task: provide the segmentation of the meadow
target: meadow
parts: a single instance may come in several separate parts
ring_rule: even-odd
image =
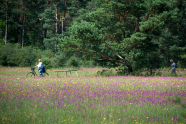
[[[78,75],[72,72],[72,75],[65,76],[65,73],[59,73],[59,76],[56,76],[55,69],[51,70],[48,70],[49,76],[43,77],[26,77],[26,74],[31,70],[28,68],[11,67],[11,68],[0,67],[0,123],[5,124],[73,124],[149,124],[186,124],[186,116],[184,105],[186,102],[186,77],[183,73],[181,77],[162,76],[156,77],[130,76],[111,76],[107,77],[95,76],[97,71],[102,69],[98,68],[86,68],[78,70]]]

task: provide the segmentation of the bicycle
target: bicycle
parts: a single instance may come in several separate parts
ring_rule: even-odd
[[[31,72],[30,72],[25,76],[28,77],[32,77],[33,74],[35,78],[35,74],[37,76],[36,72],[35,71],[35,67],[31,67]]]
[[[46,68],[44,72],[44,69],[43,70],[43,75],[45,78],[45,76],[49,76],[49,75],[46,70]],[[46,67],[42,67],[44,68],[45,68]]]
[[[35,69],[37,67],[31,67],[31,72],[28,73],[26,77],[30,77],[34,76],[34,77],[38,75],[36,74]],[[43,71],[43,77],[48,76],[50,75],[46,72],[46,69],[44,73]]]

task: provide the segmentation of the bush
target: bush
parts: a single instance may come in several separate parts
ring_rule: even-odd
[[[52,64],[51,60],[53,59],[46,57],[42,57],[41,60],[43,62],[43,66],[47,68],[46,69],[52,68],[53,67]]]
[[[36,61],[37,63],[38,58],[40,58],[41,51],[33,48],[31,47],[26,47],[22,49],[21,50],[22,56],[21,63],[20,61],[19,66],[35,66]]]
[[[186,59],[181,59],[176,63],[178,67],[179,68],[186,68]]]
[[[44,50],[43,52],[42,50],[41,59],[43,57],[54,58],[55,54],[54,55],[53,51],[49,50]]]
[[[97,74],[97,76],[115,76],[116,74],[116,73],[112,71],[114,70],[111,70],[103,69],[102,71],[98,71]]]
[[[0,52],[1,53],[0,57],[1,63],[0,64],[4,66],[15,66],[20,62],[16,62],[18,61],[20,61],[20,59],[17,59],[18,60],[16,61],[16,54],[18,56],[20,56],[18,52],[19,49],[18,49],[16,45],[11,44],[7,43],[7,44],[1,47]]]
[[[38,64],[38,59],[42,59],[41,60],[46,68],[55,68],[62,67],[66,64],[68,66],[79,67],[81,64],[80,60],[76,57],[72,57],[68,60],[67,61],[67,56],[63,53],[59,52],[59,53],[54,54],[54,52],[50,50],[46,50],[42,51],[41,50],[30,47],[25,47],[23,48],[19,45],[21,44],[15,44],[7,43],[6,45],[0,46],[0,65],[3,66],[15,66],[28,67],[34,66]]]
[[[7,43],[6,45],[2,46],[1,45],[0,51],[1,55],[0,53],[0,65],[7,66],[22,66],[20,67],[27,66],[33,66],[37,60],[37,59],[40,55],[40,51],[30,47],[28,47],[20,48],[22,47],[18,44],[13,44]]]
[[[92,67],[96,66],[96,64],[94,60],[83,60],[85,61],[81,60],[82,66],[85,67]]]
[[[53,64],[55,68],[62,67],[64,67],[66,61],[66,57],[65,54],[61,53],[57,53],[54,59],[53,60]]]
[[[67,66],[78,67],[80,66],[80,60],[76,57],[71,57],[67,62]]]
[[[130,74],[133,76],[143,76],[143,74],[139,71],[135,71]],[[147,72],[146,71],[145,76],[149,76],[149,73]]]
[[[121,76],[122,75],[128,75],[129,73],[129,71],[127,67],[125,66],[119,66],[117,70],[116,68],[117,72],[117,74]]]
[[[51,50],[44,50],[43,52],[42,50],[41,57],[37,59],[41,59],[42,63],[43,61],[43,66],[47,68],[45,69],[53,68],[54,66],[54,61],[53,63],[54,59],[53,61],[55,55],[54,54]],[[38,64],[38,63],[37,62],[37,64]]]

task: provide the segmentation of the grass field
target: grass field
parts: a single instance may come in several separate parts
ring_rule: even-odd
[[[74,72],[66,77],[64,73],[59,73],[59,76],[56,76],[55,69],[51,70],[48,70],[49,76],[45,77],[26,77],[26,74],[31,70],[28,68],[20,68],[14,67],[10,68],[0,67],[0,123],[5,124],[60,124],[69,124],[67,123],[76,124],[153,124],[186,124],[186,108],[183,106],[186,101],[186,78],[184,72],[178,72],[182,77],[170,77],[166,76],[158,77],[122,76],[117,76],[103,77],[95,76],[97,71],[102,69],[100,68],[86,68],[78,70],[78,75]],[[168,75],[167,71],[163,72],[163,74]]]

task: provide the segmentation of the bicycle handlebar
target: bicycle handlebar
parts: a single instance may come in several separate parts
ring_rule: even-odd
[[[31,67],[31,71],[34,71],[36,67]]]

